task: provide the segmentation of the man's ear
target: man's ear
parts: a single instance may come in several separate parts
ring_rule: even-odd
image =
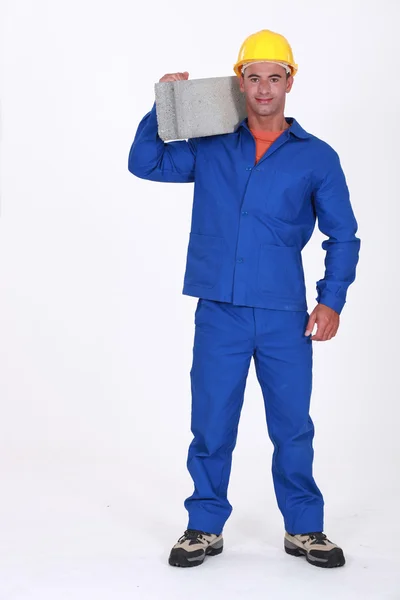
[[[287,80],[286,91],[286,93],[289,93],[291,91],[294,81],[294,77],[291,75],[290,75]]]

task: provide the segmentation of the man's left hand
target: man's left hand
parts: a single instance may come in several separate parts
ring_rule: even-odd
[[[306,337],[312,334],[315,324],[317,324],[317,332],[310,338],[314,341],[326,341],[335,336],[339,327],[340,315],[333,309],[323,304],[319,303],[315,308],[310,315],[305,333]]]

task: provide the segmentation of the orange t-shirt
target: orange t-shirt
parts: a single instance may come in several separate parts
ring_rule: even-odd
[[[270,132],[272,131],[266,131],[250,129],[255,139],[256,145],[256,164],[262,156],[268,149],[272,144],[285,130]]]

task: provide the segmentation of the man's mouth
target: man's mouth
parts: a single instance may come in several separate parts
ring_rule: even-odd
[[[267,104],[272,101],[272,98],[256,98],[256,101],[259,103],[263,104]]]

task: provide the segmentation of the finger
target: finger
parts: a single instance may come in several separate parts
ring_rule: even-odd
[[[327,328],[326,328],[324,333],[322,337],[322,341],[328,341],[330,338],[330,332],[331,330]]]
[[[328,339],[330,339],[336,335],[338,329],[338,325],[334,324],[330,325],[327,328]]]
[[[323,342],[326,342],[332,339],[333,337],[333,329],[328,329],[325,333]]]
[[[316,333],[311,339],[315,341],[324,341],[324,336],[326,328],[326,324],[318,323],[317,325],[317,329]]]
[[[311,336],[311,340],[316,342],[321,341],[323,341],[321,337],[317,334],[313,335],[315,336]]]
[[[188,79],[189,77],[189,72],[185,71],[185,72],[172,73],[168,73],[163,76],[159,81],[160,82],[172,82],[172,81]]]
[[[330,325],[332,326],[327,327],[326,336],[326,340],[329,340],[333,338],[336,334],[337,328],[335,325]]]
[[[306,327],[305,336],[309,336],[312,332],[314,328],[316,320],[316,316],[315,314],[311,314]]]
[[[329,340],[332,339],[335,335],[336,334],[335,327],[331,327],[327,333],[327,337],[328,335],[327,339]]]

